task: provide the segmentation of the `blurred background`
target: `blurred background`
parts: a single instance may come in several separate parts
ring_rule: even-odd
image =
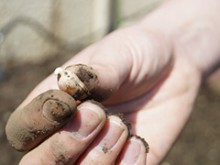
[[[19,0],[15,1],[11,0],[0,0],[0,156],[0,165],[17,165],[23,154],[12,149],[7,142],[4,131],[5,124],[10,114],[22,101],[37,84],[47,76],[53,72],[56,67],[61,65],[75,54],[90,44],[100,39],[108,33],[120,27],[128,25],[140,19],[145,15],[155,9],[163,0],[95,0],[91,1],[83,0]],[[161,165],[218,165],[220,161],[220,77],[220,70],[215,73],[203,84],[195,105],[192,116],[179,138],[166,158]]]

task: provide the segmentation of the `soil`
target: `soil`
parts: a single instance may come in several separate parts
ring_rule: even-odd
[[[220,161],[220,139],[219,141],[220,133],[220,95],[212,93],[206,86],[203,86],[198,97],[192,116],[176,143],[167,157],[162,163],[162,165],[208,165],[218,165]],[[51,59],[41,64],[27,64],[19,65],[11,62],[3,67],[0,66],[0,106],[1,104],[0,113],[0,165],[17,165],[23,154],[14,150],[8,143],[6,139],[4,130],[6,122],[10,114],[22,101],[33,88],[48,75],[53,72],[55,68],[63,63],[68,57],[58,56],[55,58]]]

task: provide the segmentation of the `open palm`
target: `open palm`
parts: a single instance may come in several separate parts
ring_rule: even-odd
[[[157,164],[162,160],[170,148],[188,119],[191,112],[194,100],[195,100],[201,79],[200,73],[194,65],[181,55],[185,52],[178,51],[172,43],[165,36],[159,35],[151,31],[145,31],[137,27],[133,27],[117,31],[98,43],[94,44],[80,53],[64,65],[64,66],[81,63],[92,66],[97,72],[100,81],[98,93],[101,98],[105,98],[103,104],[107,107],[108,111],[115,112],[123,112],[132,126],[131,134],[136,134],[142,137],[149,143],[150,149],[147,160],[149,164]],[[29,102],[32,98],[49,89],[57,88],[56,79],[54,75],[52,75],[42,82],[29,96],[23,103],[21,107]],[[28,162],[33,156],[33,154],[26,154],[22,162]],[[35,160],[40,149],[31,151],[34,155]],[[84,157],[86,158],[87,153]]]

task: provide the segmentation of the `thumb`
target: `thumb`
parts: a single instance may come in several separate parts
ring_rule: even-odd
[[[98,100],[102,100],[108,98],[107,103],[113,103],[122,102],[139,96],[146,92],[154,86],[157,81],[163,78],[169,71],[172,64],[172,60],[170,44],[164,36],[155,32],[144,29],[139,25],[134,26],[118,30],[110,34],[100,41],[90,46],[69,60],[63,67],[70,65],[80,64],[84,64],[92,67],[96,72],[99,82],[96,88],[95,96]],[[34,96],[37,93],[53,88],[57,88],[56,76],[52,75],[38,86],[34,91]]]
[[[33,99],[30,103],[23,107],[20,107],[13,112],[10,117],[6,125],[6,130],[5,128],[6,135],[8,140],[14,148],[20,151],[26,151],[31,149],[35,147],[49,136],[59,129],[70,120],[70,119],[74,114],[76,110],[76,105],[75,101],[71,96],[66,93],[59,90],[50,90],[43,93]]]
[[[99,101],[107,98],[110,98],[104,102],[111,103],[117,103],[127,101],[137,97],[147,92],[159,81],[163,79],[169,72],[172,66],[173,60],[171,45],[167,38],[161,33],[145,29],[138,25],[136,25],[131,27],[120,29],[110,34],[100,41],[89,47],[68,61],[66,65],[79,64],[79,63],[89,65],[96,71],[99,81],[98,87],[96,89],[96,95]]]

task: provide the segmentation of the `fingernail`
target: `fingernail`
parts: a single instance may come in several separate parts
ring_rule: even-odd
[[[60,122],[65,121],[69,118],[70,118],[73,113],[73,111],[70,106],[65,103],[64,102],[52,99],[49,99],[45,101],[42,106],[42,111],[43,115],[47,120],[51,121],[55,121]]]
[[[102,108],[95,104],[90,102],[84,102],[82,106],[82,104],[78,107],[78,111],[79,110],[74,118],[74,121],[67,126],[69,130],[75,134],[77,136],[81,138],[85,138],[92,134],[96,129],[98,127],[102,124],[104,124],[104,121],[106,117],[106,115]]]
[[[140,137],[135,135],[136,136],[132,136],[127,143],[126,147],[124,148],[124,152],[122,154],[122,160],[123,164],[130,165],[131,165],[135,164],[139,162],[140,164],[141,158],[140,159],[141,155],[143,159],[143,154],[146,154],[148,152],[149,148],[148,144],[147,143],[144,139]]]
[[[127,130],[127,128],[124,123],[123,123],[119,117],[113,116],[108,117],[110,118],[114,118],[113,120],[111,119],[107,123],[107,128],[105,128],[104,136],[103,136],[101,141],[100,141],[98,145],[104,153],[106,153],[114,147],[117,143],[125,130]]]
[[[139,157],[141,149],[141,147],[140,143],[135,140],[130,140],[127,145],[126,150],[124,154],[122,160],[123,158],[123,163],[127,164],[131,164],[131,165],[136,163]]]

